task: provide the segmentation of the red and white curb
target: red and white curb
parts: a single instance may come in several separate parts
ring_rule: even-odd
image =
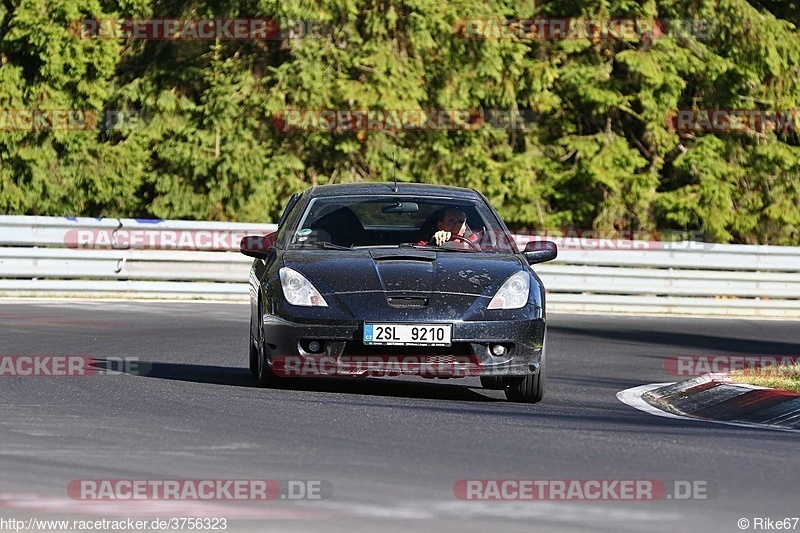
[[[800,394],[733,382],[726,374],[710,374],[689,380],[673,383],[655,383],[621,391],[616,395],[621,402],[653,415],[670,418],[727,424],[736,426],[796,432],[800,429]]]

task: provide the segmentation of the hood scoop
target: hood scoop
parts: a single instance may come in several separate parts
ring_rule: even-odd
[[[426,296],[432,292],[435,285],[436,275],[436,253],[432,251],[402,250],[371,250],[370,254],[383,291],[400,297],[409,296]],[[404,301],[398,299],[394,305],[391,301],[389,305],[407,307],[423,307],[428,304],[414,300]]]
[[[373,250],[369,252],[374,262],[389,261],[401,261],[432,262],[436,260],[436,252],[432,251],[418,250],[401,251],[395,250]]]

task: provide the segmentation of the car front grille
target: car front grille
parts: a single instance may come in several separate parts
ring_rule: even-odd
[[[427,307],[429,299],[428,298],[414,297],[388,297],[387,299],[390,306],[397,308],[418,308]]]

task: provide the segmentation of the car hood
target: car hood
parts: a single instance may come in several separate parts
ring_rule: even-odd
[[[283,263],[304,275],[324,295],[372,292],[383,292],[389,295],[418,295],[440,293],[476,296],[492,296],[510,275],[523,269],[521,261],[512,254],[469,252],[446,252],[431,250],[407,249],[364,249],[360,250],[289,250],[284,254]]]

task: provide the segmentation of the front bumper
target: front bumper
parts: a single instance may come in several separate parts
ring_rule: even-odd
[[[418,375],[426,377],[518,376],[538,373],[542,357],[545,332],[545,319],[497,321],[453,321],[452,346],[444,347],[395,346],[373,346],[363,344],[363,324],[356,322],[348,323],[316,324],[292,322],[274,315],[264,315],[265,354],[275,374],[288,376],[341,375],[353,376],[376,375]],[[491,348],[495,345],[502,345],[506,351],[501,355],[493,355]],[[312,341],[318,343],[319,348],[313,351]]]

